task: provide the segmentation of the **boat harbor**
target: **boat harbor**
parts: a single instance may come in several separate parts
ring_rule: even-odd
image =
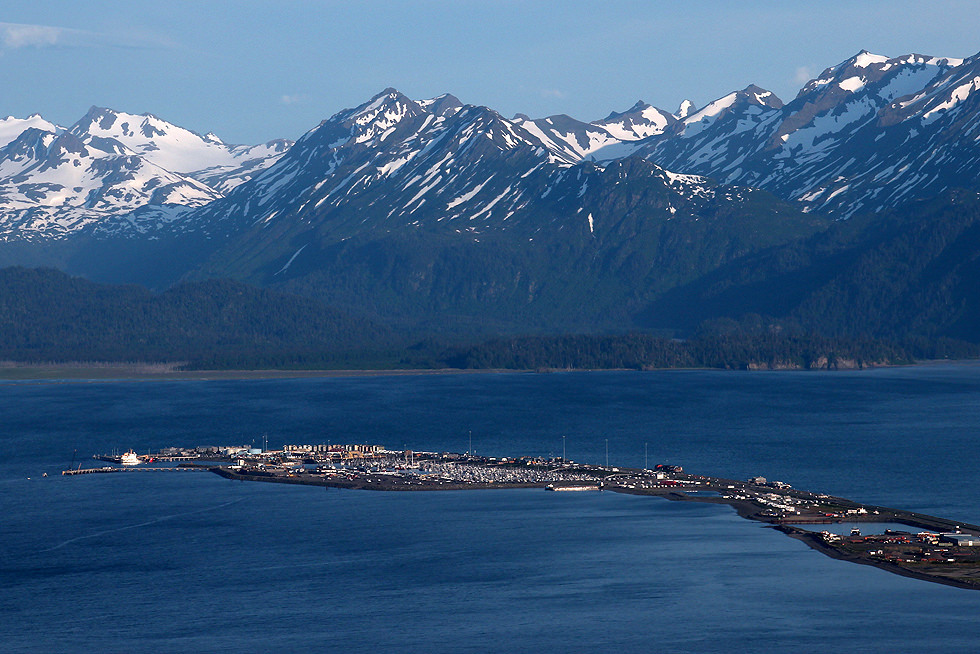
[[[520,456],[514,457],[489,457],[466,453],[389,450],[380,445],[341,445],[287,445],[278,451],[244,446],[226,447],[166,448],[154,454],[137,455],[132,449],[121,455],[95,455],[95,459],[115,464],[96,468],[70,468],[61,473],[66,476],[128,472],[208,471],[230,480],[267,482],[355,490],[404,491],[534,488],[560,492],[606,491],[659,497],[674,501],[688,501],[730,505],[741,517],[765,523],[829,556],[884,569],[902,575],[965,588],[980,589],[980,526],[917,513],[861,503],[838,497],[795,489],[782,481],[769,481],[759,476],[742,481],[687,473],[682,466],[663,464],[641,469],[577,463],[561,457]],[[903,524],[911,529],[866,535],[852,532],[849,537],[807,530],[802,526],[845,522]],[[152,466],[156,461],[181,462],[174,466]]]

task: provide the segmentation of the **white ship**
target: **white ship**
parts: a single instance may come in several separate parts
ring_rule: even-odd
[[[129,466],[136,465],[140,464],[140,461],[136,453],[131,449],[129,451],[121,455],[119,459],[119,463]]]

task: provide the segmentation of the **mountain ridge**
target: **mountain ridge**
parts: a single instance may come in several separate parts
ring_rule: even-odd
[[[786,201],[801,203],[807,210],[829,212],[842,219],[866,210],[876,210],[968,183],[969,176],[948,171],[964,165],[976,170],[975,151],[962,143],[977,131],[977,89],[980,84],[980,62],[977,55],[963,60],[913,54],[890,58],[862,51],[809,80],[788,104],[761,87],[751,85],[718,98],[697,110],[685,102],[673,114],[640,101],[625,111],[613,111],[604,119],[586,123],[565,115],[535,119],[519,116],[509,121],[486,107],[500,122],[499,133],[510,132],[512,140],[549,151],[552,162],[570,165],[587,160],[602,164],[629,156],[642,156],[671,171],[715,178],[723,182],[766,189]],[[68,131],[95,148],[113,141],[171,173],[198,181],[216,192],[215,200],[272,167],[293,145],[281,139],[254,146],[228,146],[212,134],[201,136],[146,113],[135,115],[95,106],[68,129],[55,126],[36,115],[24,120],[8,118],[0,123],[0,137],[7,138],[21,126],[40,126],[57,135]],[[359,111],[357,119],[377,132],[359,134],[360,144],[376,144],[418,115],[446,121],[460,111],[474,111],[449,94],[417,102],[389,87],[359,107],[340,111],[309,131],[301,141],[328,124],[336,126]],[[95,221],[68,218],[51,224],[52,236],[62,238],[68,228],[85,229]],[[925,153],[936,147],[943,149],[946,171],[938,171]],[[0,177],[0,223],[7,212],[1,198],[14,181]],[[200,206],[202,199],[174,197],[173,205]],[[920,179],[907,171],[932,164],[930,174]],[[42,237],[45,229],[36,220],[32,238]],[[4,238],[16,238],[17,228],[4,230]],[[173,220],[160,223],[161,230],[176,226]],[[867,172],[855,167],[866,161],[872,164]],[[68,199],[59,215],[70,215]],[[376,113],[382,103],[386,108],[383,116]],[[138,209],[142,204],[116,210]]]
[[[403,327],[454,330],[617,330],[639,324],[680,325],[682,311],[664,299],[769,252],[782,252],[829,230],[834,221],[871,223],[961,188],[975,191],[980,174],[980,54],[962,60],[916,55],[886,57],[862,51],[809,80],[789,103],[753,84],[697,108],[684,101],[673,114],[641,101],[590,123],[567,116],[506,118],[489,107],[467,104],[449,94],[416,101],[391,87],[320,122],[294,143],[277,142],[256,146],[228,146],[212,134],[201,136],[148,114],[134,115],[95,106],[69,129],[44,124],[39,116],[0,125],[0,135],[31,124],[0,151],[0,265],[35,256],[108,281],[138,281],[159,287],[180,279],[226,277],[313,297],[344,310],[362,310]],[[892,257],[903,250],[868,240],[868,245]]]

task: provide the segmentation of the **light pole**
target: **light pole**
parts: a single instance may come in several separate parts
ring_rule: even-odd
[[[608,451],[608,438],[606,438],[605,441],[605,464],[607,468],[609,466]]]
[[[566,437],[565,435],[562,436],[563,442],[562,459],[562,463],[564,464],[566,460],[566,451],[565,447]]]
[[[649,469],[648,462],[648,443],[645,442],[645,461],[644,470]]]

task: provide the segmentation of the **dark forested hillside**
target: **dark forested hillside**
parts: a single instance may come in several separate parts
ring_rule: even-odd
[[[762,320],[708,321],[694,338],[682,341],[645,333],[598,335],[547,335],[492,338],[464,346],[456,339],[426,338],[413,344],[377,323],[324,307],[310,299],[273,292],[225,280],[181,284],[159,295],[138,286],[112,286],[98,284],[48,269],[0,269],[0,360],[31,362],[110,361],[173,362],[189,368],[389,368],[540,369],[644,369],[690,367],[746,369],[759,368],[846,368],[906,362],[920,356],[977,356],[976,345],[925,339],[900,342],[840,336],[831,338],[782,328]]]
[[[193,366],[241,367],[258,366],[278,367],[339,365],[366,348],[379,351],[391,343],[391,332],[376,323],[322,306],[315,301],[223,280],[180,284],[158,295],[138,286],[111,286],[97,284],[48,269],[7,268],[0,271],[0,359],[27,361],[181,361]]]
[[[80,358],[161,357],[225,363],[264,360],[309,366],[361,347],[385,350],[396,332],[404,343],[432,336],[454,344],[524,336],[549,337],[527,351],[526,361],[541,361],[545,342],[558,360],[615,362],[617,347],[642,361],[643,343],[615,344],[605,335],[639,331],[687,338],[714,332],[716,346],[736,332],[760,338],[846,339],[915,343],[922,351],[949,352],[949,342],[980,342],[980,148],[980,55],[962,59],[911,54],[892,58],[863,51],[812,78],[789,103],[755,84],[672,115],[643,103],[588,124],[567,116],[506,118],[489,107],[466,104],[449,95],[415,101],[391,87],[322,121],[295,142],[231,147],[158,119],[96,108],[67,130],[39,118],[5,119],[0,151],[0,265],[48,266],[104,283],[136,283],[164,293],[56,282],[47,272],[3,300],[7,356]],[[600,335],[598,358],[576,348],[570,360],[566,334]],[[229,285],[225,278],[268,290]]]
[[[740,326],[732,330],[705,330],[694,338],[682,341],[649,334],[548,336],[497,338],[470,347],[450,348],[442,353],[440,360],[446,365],[460,368],[493,369],[630,369],[638,370],[674,368],[766,369],[833,369],[856,368],[909,362],[924,352],[914,344],[858,339],[845,337],[829,338],[799,333],[785,333],[779,330],[755,329]],[[962,355],[976,355],[977,348],[964,347],[956,351]]]
[[[632,314],[660,293],[750,253],[815,233],[830,224],[826,218],[805,213],[763,191],[719,185],[704,179],[677,177],[646,161],[632,157],[601,168],[586,163],[538,180],[533,195],[548,198],[515,210],[503,225],[460,228],[457,223],[442,222],[440,210],[433,210],[428,223],[400,225],[386,219],[382,202],[329,212],[307,208],[302,220],[280,220],[254,226],[219,254],[199,273],[204,276],[227,276],[318,299],[331,306],[374,313],[397,325],[455,334],[588,332],[630,329]],[[348,223],[356,219],[358,229],[351,234]],[[520,182],[530,186],[534,176]]]
[[[639,322],[646,326],[694,331],[703,321],[722,317],[736,319],[753,313],[811,332],[867,338],[950,338],[980,343],[980,193],[956,191],[933,200],[913,203],[901,210],[878,216],[857,218],[835,224],[828,231],[800,241],[746,257],[693,282],[666,293],[640,313]]]

